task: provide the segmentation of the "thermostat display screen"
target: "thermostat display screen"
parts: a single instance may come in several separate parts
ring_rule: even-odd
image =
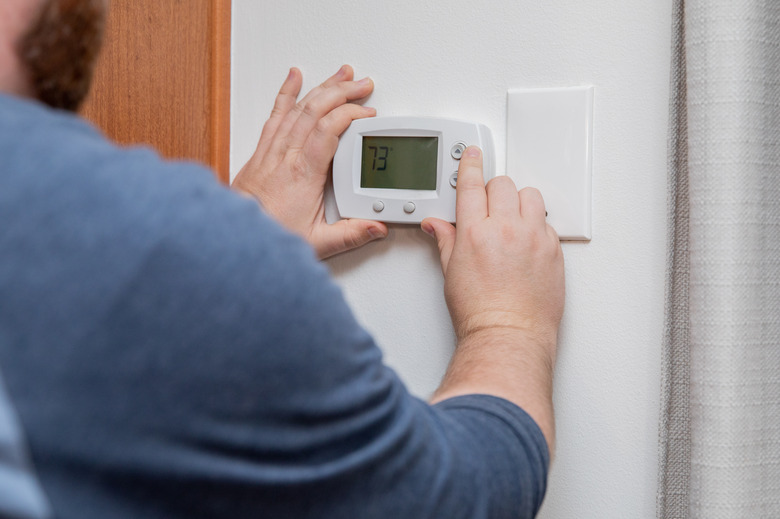
[[[403,137],[363,136],[362,143],[361,178],[360,183],[361,188],[374,188],[420,190],[437,190],[437,181],[438,137]]]

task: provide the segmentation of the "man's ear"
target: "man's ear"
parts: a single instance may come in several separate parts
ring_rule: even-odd
[[[21,37],[26,33],[35,17],[39,13],[43,0],[3,0],[0,4],[0,92],[26,97],[32,97],[33,91],[18,52],[18,43]]]

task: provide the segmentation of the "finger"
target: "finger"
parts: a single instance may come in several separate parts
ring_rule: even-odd
[[[421,224],[422,230],[431,236],[436,239],[439,250],[442,272],[446,274],[449,260],[451,256],[454,247],[456,234],[455,227],[441,219],[428,217],[424,219]]]
[[[353,120],[376,116],[376,109],[353,104],[347,104],[337,108],[321,119],[312,132],[304,147],[304,159],[308,165],[312,167],[314,171],[326,171],[337,150],[340,135],[349,127]]]
[[[480,221],[488,216],[487,201],[482,166],[482,153],[478,147],[472,146],[466,149],[462,155],[458,171],[458,177],[456,191],[456,218],[459,230],[464,225],[469,225]]]
[[[520,213],[523,219],[536,226],[543,227],[546,225],[546,213],[544,201],[540,192],[536,188],[526,187],[518,193],[520,208]]]
[[[269,142],[273,148],[273,152],[277,155],[283,155],[289,147],[287,143],[290,132],[301,115],[301,106],[309,101],[324,89],[330,88],[342,82],[351,82],[353,78],[353,71],[351,67],[347,65],[343,65],[336,73],[321,84],[309,92],[297,103],[293,103],[290,109],[278,123],[275,129],[274,137],[278,137]],[[300,85],[298,88],[298,95],[300,92]]]
[[[305,102],[318,93],[321,88],[328,88],[337,84],[343,81],[352,81],[354,78],[354,72],[351,66],[345,64],[333,75],[327,79],[317,87],[308,92],[301,100],[301,102]]]
[[[288,146],[295,148],[303,146],[312,131],[320,121],[324,117],[337,108],[355,100],[368,96],[373,90],[373,82],[369,77],[359,81],[345,81],[326,88],[322,88],[318,93],[307,101],[303,101],[297,104],[294,111],[298,113],[298,117],[291,128],[287,142]]]
[[[269,143],[276,133],[283,120],[296,104],[297,100],[302,84],[302,74],[297,68],[292,67],[277,96],[270,116],[264,125],[258,145],[258,150],[262,155],[266,151]]]
[[[512,179],[505,175],[501,175],[490,180],[487,185],[486,189],[488,204],[488,213],[490,217],[513,218],[520,218],[520,203],[518,193],[515,185]]]
[[[317,233],[312,240],[320,260],[346,251],[354,249],[374,240],[385,238],[388,232],[386,225],[380,222],[356,219],[346,219],[330,225],[325,224],[318,228]]]

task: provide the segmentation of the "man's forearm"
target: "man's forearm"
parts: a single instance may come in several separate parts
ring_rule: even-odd
[[[440,387],[431,399],[432,404],[449,398],[470,394],[488,394],[506,399],[522,408],[533,418],[544,434],[552,459],[555,445],[555,431],[552,398],[552,387],[556,337],[554,333],[544,337],[530,337],[526,332],[510,328],[488,328],[474,332],[460,341]]]

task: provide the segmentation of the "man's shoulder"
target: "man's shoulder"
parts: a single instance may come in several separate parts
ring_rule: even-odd
[[[87,123],[74,115],[31,102],[0,95],[0,154],[4,159],[0,165],[0,218],[8,224],[0,234],[0,243],[19,252],[23,249],[40,251],[39,263],[46,266],[109,263],[117,268],[148,261],[151,254],[189,257],[193,269],[201,262],[214,261],[230,252],[234,257],[269,253],[276,247],[308,256],[300,240],[290,236],[260,210],[256,202],[237,195],[218,182],[208,168],[192,163],[162,160],[152,149],[118,147]],[[272,254],[267,260],[282,262]]]
[[[8,95],[0,92],[0,146],[6,147],[10,144],[33,143],[35,139],[48,135],[68,134],[72,137],[100,138],[99,132],[93,129],[89,124],[73,113],[61,110],[53,109],[35,100]],[[49,145],[56,145],[61,143],[49,141]]]
[[[51,219],[64,223],[69,219],[83,219],[87,222],[69,222],[76,228],[122,224],[121,219],[130,219],[141,229],[144,222],[156,222],[198,210],[192,203],[206,196],[211,203],[231,204],[233,200],[225,193],[226,189],[217,183],[208,168],[192,163],[165,161],[151,148],[139,147],[129,148],[117,146],[77,115],[49,108],[36,102],[0,95],[0,154],[4,159],[0,167],[0,211],[10,216],[25,214],[30,219],[46,220]]]
[[[230,315],[214,314],[233,336],[244,313],[272,305],[285,310],[271,325],[281,327],[295,316],[292,311],[304,298],[314,311],[319,297],[333,297],[335,291],[324,267],[318,264],[311,249],[299,237],[293,236],[262,212],[257,202],[236,194],[220,183],[207,168],[189,163],[165,161],[151,150],[118,148],[76,117],[31,107],[10,109],[0,100],[0,116],[9,109],[17,115],[27,134],[11,135],[5,122],[0,123],[0,153],[8,152],[0,166],[0,249],[7,251],[0,259],[0,282],[11,296],[0,301],[0,308],[12,299],[20,330],[33,328],[30,316],[45,322],[34,328],[65,331],[71,334],[85,333],[110,310],[115,318],[138,314],[141,324],[132,328],[137,331],[156,319],[166,321],[166,339],[206,323],[214,308],[231,309]],[[49,322],[62,315],[62,323]]]
[[[142,177],[156,178],[157,183],[177,178],[174,172],[185,168],[191,179],[200,176],[211,177],[207,168],[191,164],[163,161],[152,149],[141,147],[128,148],[115,145],[87,121],[75,114],[65,111],[52,109],[38,102],[0,94],[0,145],[5,161],[0,167],[3,171],[2,179],[7,183],[11,181],[22,181],[19,177],[37,179],[40,186],[47,177],[55,176],[72,184],[88,182],[92,178],[108,173],[119,173],[125,170],[133,170],[132,175],[108,176],[103,180],[117,180],[124,184]],[[158,169],[170,174],[157,177]]]

